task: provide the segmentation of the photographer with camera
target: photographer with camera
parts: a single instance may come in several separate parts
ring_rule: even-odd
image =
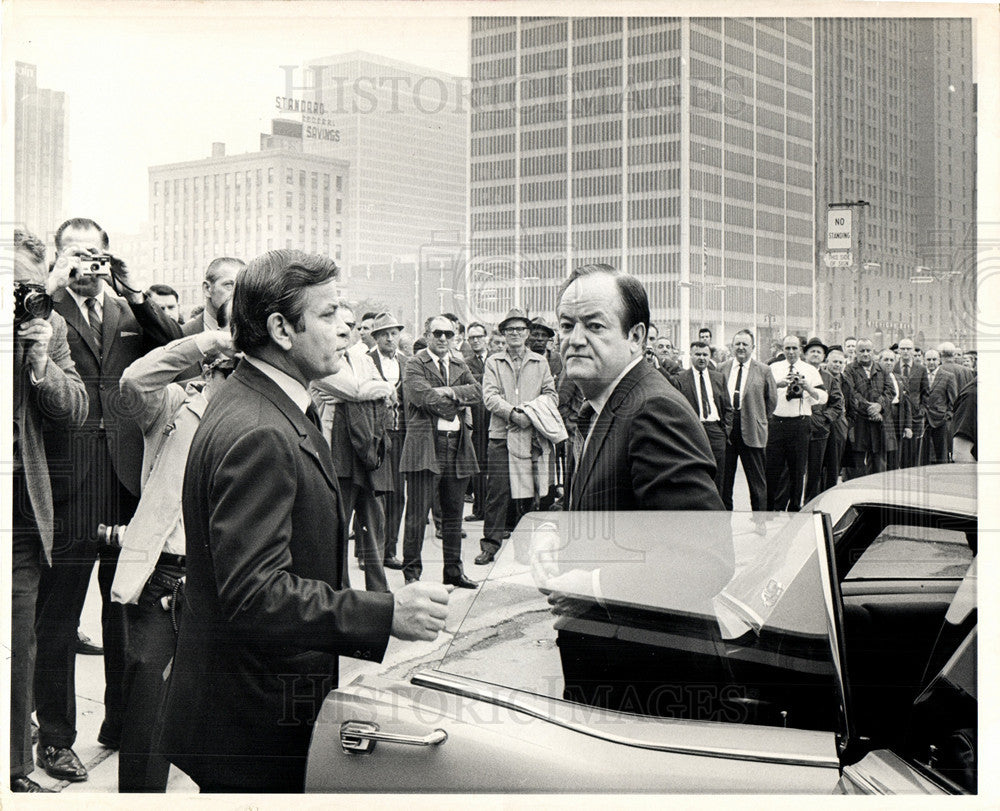
[[[86,781],[88,772],[72,748],[76,739],[75,660],[77,629],[95,560],[100,558],[99,581],[101,589],[105,679],[105,718],[97,740],[103,745],[117,749],[121,732],[123,705],[124,619],[121,606],[111,603],[110,590],[118,549],[95,543],[94,534],[98,523],[127,524],[139,497],[142,438],[130,404],[120,394],[118,384],[124,368],[150,350],[180,336],[180,326],[136,288],[125,262],[109,253],[109,238],[94,220],[79,218],[62,223],[55,235],[57,254],[54,275],[68,279],[68,286],[53,296],[55,311],[66,321],[69,353],[87,391],[90,409],[82,427],[45,426],[45,450],[49,463],[56,531],[52,553],[52,567],[42,572],[37,611],[38,656],[34,682],[39,733],[38,764],[57,780]]]
[[[185,535],[181,512],[184,471],[191,442],[209,400],[235,367],[235,352],[229,330],[197,333],[158,348],[132,363],[123,373],[119,389],[136,407],[136,418],[143,433],[142,497],[128,527],[107,527],[104,542],[122,547],[112,586],[112,598],[126,607],[127,643],[125,662],[125,709],[118,767],[119,792],[165,792],[170,763],[152,751],[160,723],[158,713],[165,688],[163,674],[174,653],[185,571]],[[179,371],[198,363],[203,371],[203,379],[183,385],[172,382]]]
[[[86,417],[88,405],[87,391],[74,366],[67,341],[67,323],[53,310],[50,292],[56,288],[56,277],[46,278],[43,244],[29,233],[14,230],[14,296],[13,399],[12,560],[10,789],[15,792],[43,792],[42,788],[27,776],[33,771],[31,724],[32,692],[36,646],[34,623],[39,584],[43,569],[52,563],[54,521],[49,466],[43,439],[44,429],[61,430],[80,426]]]
[[[801,507],[805,473],[808,459],[812,406],[825,404],[828,397],[823,380],[817,368],[801,360],[802,343],[798,335],[790,334],[785,337],[782,344],[784,358],[771,364],[770,368],[777,390],[777,404],[769,420],[765,468],[767,487],[766,507],[768,511],[779,510],[798,511]],[[788,480],[788,500],[778,494],[782,489],[782,478],[787,470]]]

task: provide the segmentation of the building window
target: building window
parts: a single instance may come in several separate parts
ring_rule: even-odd
[[[342,201],[339,197],[336,201],[335,213],[339,214],[342,213]]]
[[[286,173],[286,184],[294,184],[294,170],[291,168],[287,168]]]
[[[342,182],[343,180],[341,176],[337,176],[336,179],[336,191],[340,192],[343,190],[342,187]]]

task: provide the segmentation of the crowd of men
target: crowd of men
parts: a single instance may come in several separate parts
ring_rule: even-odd
[[[301,791],[309,733],[323,698],[336,684],[338,654],[381,660],[390,634],[402,640],[433,640],[444,626],[450,588],[477,589],[462,563],[463,526],[483,522],[476,566],[490,565],[526,510],[732,509],[737,466],[742,465],[753,511],[796,509],[842,477],[975,456],[975,358],[947,344],[921,352],[909,338],[876,355],[871,339],[847,339],[841,347],[788,334],[766,362],[756,359],[754,333],[739,329],[726,349],[715,348],[707,328],[689,348],[687,368],[670,340],[651,324],[646,290],[635,278],[604,264],[578,267],[560,289],[555,326],[515,308],[494,326],[444,313],[427,319],[415,340],[391,312],[360,312],[336,295],[337,266],[330,259],[290,250],[269,252],[249,262],[220,256],[205,269],[204,304],[182,324],[176,292],[162,284],[140,291],[96,221],[69,219],[55,233],[56,261],[47,268],[44,247],[28,234],[16,234],[14,529],[11,784],[14,791],[40,791],[30,775],[34,762],[58,780],[88,779],[77,753],[74,666],[80,617],[94,565],[98,563],[106,687],[100,744],[119,751],[119,791],[164,791],[170,762],[187,772],[203,791]],[[431,525],[443,548],[442,575],[423,581],[423,545]],[[351,538],[366,590],[348,588],[347,557]],[[390,591],[386,570],[402,570],[403,586]],[[298,710],[288,717],[288,689]]]

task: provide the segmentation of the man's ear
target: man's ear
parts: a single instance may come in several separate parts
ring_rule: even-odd
[[[204,295],[207,297],[209,295],[212,283],[207,279],[203,281],[202,286]]]
[[[289,321],[280,313],[271,313],[266,320],[266,325],[271,341],[284,351],[290,350],[293,344],[293,340],[290,335],[294,331]]]
[[[630,343],[634,343],[641,349],[645,347],[646,339],[646,326],[640,323],[641,324],[636,324],[628,331],[628,338]]]

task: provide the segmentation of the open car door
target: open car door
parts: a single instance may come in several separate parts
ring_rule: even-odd
[[[501,552],[466,615],[448,622],[454,636],[440,660],[417,666],[407,682],[364,677],[329,694],[314,728],[305,788],[313,792],[513,792],[519,791],[725,793],[834,793],[840,779],[839,746],[846,742],[846,700],[831,585],[829,525],[819,514],[737,514],[725,512],[533,513],[525,517]]]

